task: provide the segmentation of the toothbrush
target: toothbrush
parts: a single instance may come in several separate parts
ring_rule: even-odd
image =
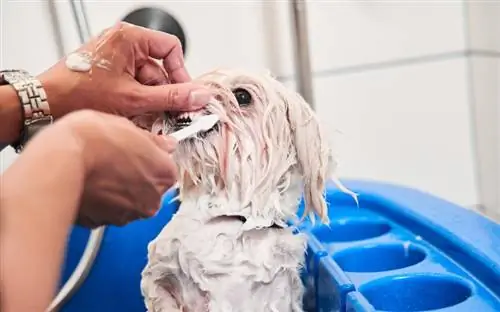
[[[188,126],[169,135],[173,137],[178,141],[181,141],[198,133],[203,131],[207,131],[214,127],[216,123],[220,120],[219,116],[213,114],[205,115],[200,117],[194,121]]]

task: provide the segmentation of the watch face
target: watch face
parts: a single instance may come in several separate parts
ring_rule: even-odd
[[[43,117],[31,120],[25,122],[24,137],[22,144],[26,144],[27,140],[28,141],[37,133],[42,129],[49,125],[53,123],[53,117],[51,116],[45,116]]]
[[[27,71],[23,70],[3,70],[5,71],[0,71],[0,81],[4,83],[5,84],[9,83],[12,84],[18,81],[19,80],[29,78],[27,79],[32,79],[32,77]]]

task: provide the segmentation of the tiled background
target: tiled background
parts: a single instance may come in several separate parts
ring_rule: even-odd
[[[316,109],[332,135],[341,164],[339,174],[343,177],[374,179],[403,184],[427,191],[465,206],[483,206],[500,209],[499,196],[500,191],[499,140],[498,80],[500,53],[500,1],[419,0],[363,1],[310,0],[308,4],[309,28],[315,93]],[[177,17],[184,26],[189,41],[187,64],[192,74],[196,75],[216,67],[247,67],[253,69],[270,69],[290,86],[294,85],[289,12],[287,1],[258,0],[206,1],[107,1],[86,1],[89,19],[94,33],[119,20],[134,8],[149,5],[161,7]],[[58,59],[58,48],[48,1],[2,1],[1,16],[2,55],[0,67],[22,67],[36,73],[42,71]],[[62,32],[61,39],[66,53],[79,45],[68,1],[57,1],[55,5]],[[15,158],[10,150],[2,154],[4,169]]]

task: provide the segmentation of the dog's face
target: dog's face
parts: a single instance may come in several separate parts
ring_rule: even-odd
[[[307,212],[314,211],[325,220],[327,207],[323,196],[325,183],[335,167],[329,146],[314,113],[300,95],[288,89],[269,75],[256,75],[230,70],[218,70],[199,77],[197,81],[213,90],[215,100],[202,110],[197,112],[174,115],[167,115],[161,126],[156,126],[153,131],[162,131],[167,135],[188,125],[202,115],[214,113],[220,116],[220,121],[213,128],[194,137],[180,142],[175,156],[179,169],[179,181],[182,194],[201,192],[216,195],[231,197],[241,203],[264,202],[278,199],[275,194],[282,196],[292,185],[300,184],[305,199]]]

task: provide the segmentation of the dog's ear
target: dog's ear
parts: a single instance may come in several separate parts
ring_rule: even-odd
[[[332,176],[336,165],[331,152],[330,145],[321,127],[316,115],[309,105],[300,95],[294,92],[287,100],[287,118],[290,126],[292,139],[296,154],[298,168],[303,180],[303,193],[305,205],[304,216],[310,215],[313,222],[314,218],[313,211],[326,224],[328,221],[328,208],[325,199],[325,193],[326,181]]]

